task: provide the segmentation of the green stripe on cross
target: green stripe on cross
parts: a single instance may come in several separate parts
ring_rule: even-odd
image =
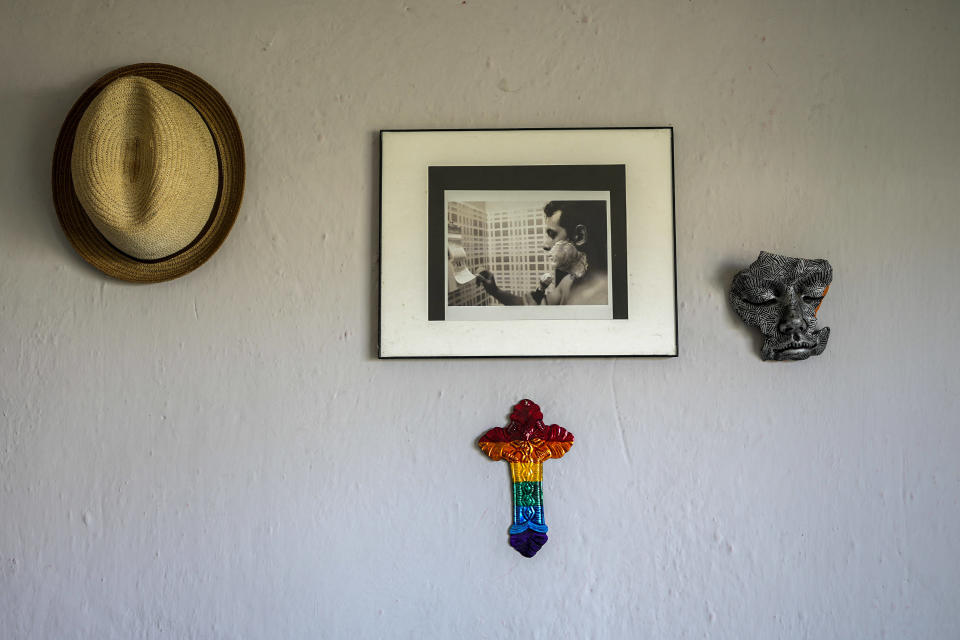
[[[517,482],[513,484],[514,504],[518,506],[540,506],[542,503],[542,487],[541,482]]]

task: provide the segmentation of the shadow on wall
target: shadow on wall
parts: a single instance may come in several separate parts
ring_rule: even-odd
[[[62,88],[31,94],[13,91],[0,92],[0,120],[8,131],[14,128],[29,132],[28,135],[3,135],[5,144],[0,147],[0,223],[11,247],[40,245],[56,255],[55,260],[65,260],[93,271],[97,271],[77,254],[61,229],[53,203],[51,181],[51,171],[54,149],[60,128],[71,107],[89,85],[108,70],[106,69]],[[23,141],[21,146],[13,146],[17,141]]]

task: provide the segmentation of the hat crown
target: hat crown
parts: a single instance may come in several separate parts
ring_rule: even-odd
[[[91,221],[110,243],[128,255],[141,260],[157,260],[173,254],[188,246],[202,231],[213,210],[219,186],[219,166],[216,149],[210,131],[198,112],[186,100],[149,79],[137,76],[126,76],[110,82],[92,101],[78,124],[71,161],[72,177],[77,198]]]

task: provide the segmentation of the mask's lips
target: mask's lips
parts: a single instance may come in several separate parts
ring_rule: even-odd
[[[790,351],[799,351],[812,350],[816,345],[810,342],[802,341],[800,342],[792,342],[780,347],[773,349],[777,353],[782,353]]]

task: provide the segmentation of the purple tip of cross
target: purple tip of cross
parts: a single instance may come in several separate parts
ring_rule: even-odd
[[[539,532],[529,529],[519,533],[510,535],[510,545],[522,555],[528,558],[532,557],[546,544],[548,537],[546,533]]]

